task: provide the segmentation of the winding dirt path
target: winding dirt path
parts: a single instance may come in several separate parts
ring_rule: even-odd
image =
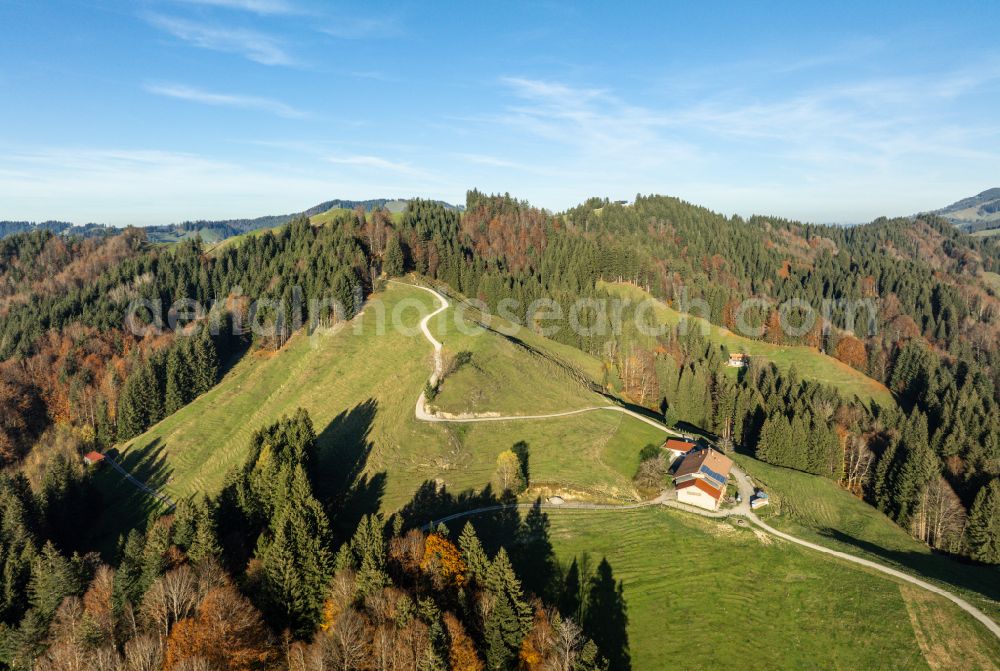
[[[462,423],[493,421],[537,420],[570,416],[595,411],[608,411],[619,412],[633,417],[669,434],[682,437],[683,435],[644,415],[616,405],[592,406],[561,412],[533,415],[517,415],[469,414],[452,417],[441,416],[428,410],[425,394],[422,390],[417,400],[415,411],[416,418],[422,421],[433,422]],[[450,307],[447,298],[437,291],[428,287],[394,280],[390,282],[420,289],[426,291],[435,297],[439,303],[439,307],[424,317],[419,324],[421,331],[434,348],[434,369],[429,379],[431,387],[438,383],[443,370],[442,343],[435,338],[428,327],[429,321]]]
[[[707,511],[679,503],[667,492],[652,500],[633,504],[547,503],[523,503],[485,507],[453,514],[432,522],[425,527],[454,520],[509,508],[529,508],[539,505],[543,508],[551,509],[628,511],[657,505],[662,505],[713,518],[742,517],[773,536],[830,556],[875,570],[919,587],[950,600],[981,623],[1000,640],[1000,625],[966,600],[936,585],[899,570],[856,556],[801,539],[776,529],[762,521],[748,505],[754,489],[749,477],[734,465],[732,471],[736,479],[742,501],[737,507],[724,511]],[[628,409],[613,405],[588,407],[569,411],[538,415],[478,416],[474,414],[452,418],[441,417],[427,410],[425,395],[422,391],[416,402],[415,416],[420,421],[461,423],[468,422],[526,420],[540,420],[574,415],[592,411],[602,410],[622,412],[672,435],[682,435],[658,422]],[[443,368],[442,345],[433,335],[428,327],[430,320],[450,307],[447,299],[437,291],[428,287],[391,280],[396,283],[418,288],[430,293],[439,301],[439,307],[421,320],[420,328],[434,350],[434,370],[429,378],[432,386],[438,382]]]

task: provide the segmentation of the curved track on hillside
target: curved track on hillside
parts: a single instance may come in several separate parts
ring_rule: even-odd
[[[938,586],[906,573],[875,562],[798,538],[774,528],[762,521],[748,505],[754,489],[749,477],[734,465],[732,472],[736,478],[742,501],[735,509],[714,512],[701,510],[678,502],[665,493],[653,500],[634,504],[546,503],[532,503],[490,506],[453,514],[427,524],[443,523],[467,517],[510,508],[530,508],[536,506],[552,509],[628,511],[660,504],[712,518],[743,517],[764,531],[776,537],[833,557],[875,570],[947,598],[984,625],[990,632],[1000,639],[1000,625],[966,600]],[[536,415],[471,415],[452,418],[439,416],[427,411],[425,395],[422,391],[416,402],[415,415],[418,420],[432,422],[465,423],[489,421],[540,420],[562,417],[598,410],[622,412],[672,435],[681,435],[662,424],[633,411],[614,405],[588,407],[564,412]],[[421,331],[434,348],[434,370],[429,380],[432,386],[438,383],[443,368],[442,345],[428,329],[429,321],[449,307],[446,297],[432,288],[404,282],[392,281],[396,283],[421,289],[431,293],[441,305],[422,319],[420,323]]]
[[[590,406],[569,411],[532,415],[515,415],[471,414],[452,417],[441,416],[428,410],[424,391],[421,392],[416,402],[415,415],[420,421],[450,423],[464,423],[496,421],[539,420],[570,416],[599,410],[619,412],[635,418],[672,435],[683,437],[683,435],[652,419],[634,411],[615,405]],[[442,345],[431,332],[428,325],[431,320],[449,307],[447,298],[434,289],[419,285],[390,280],[391,282],[424,290],[432,294],[439,302],[439,307],[424,317],[419,324],[421,331],[434,348],[434,369],[429,379],[430,386],[437,384],[443,370]]]

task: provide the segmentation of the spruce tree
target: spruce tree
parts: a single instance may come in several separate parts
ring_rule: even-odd
[[[385,567],[386,557],[386,550],[381,517],[376,515],[370,515],[362,518],[352,541],[352,548],[357,559],[358,570],[357,575],[358,592],[363,596],[378,594],[385,586],[391,584]]]
[[[791,427],[786,417],[780,413],[772,413],[765,422],[760,434],[756,451],[756,457],[761,460],[776,465],[787,465],[791,448]]]
[[[189,548],[193,539],[195,531],[195,504],[189,499],[181,499],[176,503],[171,532],[171,542],[179,547],[183,549]]]
[[[191,399],[209,390],[215,385],[219,374],[219,359],[216,346],[208,328],[204,326],[192,343],[192,349],[189,363],[192,388]]]
[[[120,612],[126,603],[138,604],[143,594],[142,578],[143,566],[143,551],[145,543],[144,535],[136,529],[132,529],[120,544],[119,553],[120,559],[114,578],[114,602],[116,611]]]
[[[145,406],[141,399],[142,391],[139,387],[139,378],[135,375],[131,375],[126,381],[118,400],[117,415],[117,436],[120,441],[127,440],[143,432],[147,425],[148,417],[145,411]]]
[[[387,241],[383,259],[383,271],[390,277],[394,277],[401,276],[404,271],[404,258],[398,235],[390,234]]]
[[[501,548],[489,567],[486,579],[486,587],[496,601],[484,624],[484,636],[487,646],[486,654],[487,666],[492,671],[505,671],[513,666],[523,639],[530,627],[532,614],[530,606],[525,602],[520,583],[515,573],[505,550]]]
[[[482,581],[485,577],[489,567],[489,561],[471,522],[467,521],[458,539],[458,545],[469,571],[470,577]]]
[[[185,379],[186,375],[181,360],[179,347],[173,347],[167,355],[165,377],[165,387],[164,410],[167,416],[172,414],[185,405],[185,393],[189,388]]]
[[[26,479],[21,475],[12,477],[0,473],[0,622],[16,622],[27,607],[26,587],[31,576],[32,565],[37,553],[37,540],[34,528],[33,498]]]
[[[331,289],[335,303],[334,308],[334,312],[337,319],[348,319],[352,318],[360,307],[355,304],[355,288],[356,284],[355,279],[351,271],[345,269],[338,273],[334,278]]]
[[[1000,478],[994,478],[982,487],[976,496],[970,512],[966,529],[966,538],[971,557],[978,561],[991,564],[1000,564]]]
[[[66,596],[81,593],[84,585],[79,563],[60,554],[53,543],[47,542],[33,562],[30,581],[28,587],[28,595],[31,606],[37,610],[46,621],[53,616],[59,605]]]
[[[809,471],[809,446],[810,434],[807,418],[797,412],[790,422],[790,436],[786,454],[780,464],[787,467],[803,471]]]
[[[209,558],[221,556],[222,550],[219,543],[213,503],[204,497],[195,507],[194,518],[194,531],[187,552],[189,558],[196,563]]]
[[[301,465],[295,465],[285,503],[277,511],[268,531],[259,540],[256,555],[260,559],[263,577],[263,598],[266,608],[282,627],[289,627],[298,637],[311,635],[320,619],[328,581],[331,573],[332,561],[327,545],[329,535],[328,522],[321,505],[314,497],[306,475]]]
[[[901,438],[901,459],[898,459],[896,468],[889,473],[889,481],[892,487],[892,516],[900,525],[908,528],[912,516],[918,505],[920,497],[931,480],[939,474],[938,463],[928,444],[926,415],[916,410],[908,421]]]
[[[163,575],[169,566],[167,556],[171,543],[171,526],[168,518],[154,519],[149,522],[145,538],[145,543],[142,553],[142,562],[140,580],[140,592],[144,593],[154,581]]]

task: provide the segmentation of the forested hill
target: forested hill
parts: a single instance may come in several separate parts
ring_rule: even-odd
[[[264,216],[252,218],[217,220],[194,220],[172,224],[143,227],[150,242],[172,242],[199,237],[206,242],[214,242],[252,231],[280,226],[301,215],[308,217],[323,213],[333,209],[352,209],[361,208],[368,212],[383,208],[393,212],[402,212],[409,201],[405,199],[378,198],[366,200],[335,199],[323,202],[298,213]],[[119,234],[123,228],[90,223],[85,225],[80,225],[59,221],[32,222],[28,221],[0,221],[0,239],[15,234],[45,229],[64,236],[93,237]],[[446,209],[458,211],[463,207],[439,201],[435,202]]]
[[[50,220],[42,222],[18,221],[0,221],[0,239],[19,233],[30,232],[37,230],[46,230],[59,234],[83,237],[93,237],[117,233],[119,229],[92,223],[84,225],[77,225],[67,222]]]
[[[864,408],[800,388],[802,381],[794,370],[785,378],[752,368],[735,390],[721,373],[718,345],[665,338],[659,342],[572,330],[565,321],[551,326],[551,337],[607,358],[631,397],[653,407],[690,411],[673,417],[725,436],[771,462],[805,469],[819,457],[797,453],[811,428],[839,433],[842,469],[825,470],[892,516],[901,525],[935,546],[1000,561],[1000,553],[966,537],[966,517],[980,526],[1000,501],[1000,349],[1000,304],[997,271],[1000,249],[996,240],[969,238],[941,218],[879,220],[851,228],[810,225],[779,219],[726,217],[671,197],[639,197],[629,206],[596,199],[555,217],[508,197],[491,197],[472,191],[462,218],[417,202],[404,216],[399,229],[408,267],[440,279],[496,309],[503,299],[514,298],[522,307],[543,296],[557,300],[566,315],[579,296],[602,298],[599,280],[623,280],[643,286],[681,310],[695,298],[706,302],[710,320],[733,330],[741,300],[758,299],[757,306],[744,315],[759,337],[776,345],[803,345],[829,354],[892,388],[902,408]],[[819,320],[799,336],[779,327],[780,305],[792,298],[815,307],[831,300],[829,329]],[[844,300],[860,305],[853,328]],[[521,322],[531,326],[534,316],[521,313]],[[700,400],[691,407],[689,396],[697,391]],[[801,325],[792,309],[787,321]]]
[[[216,383],[225,366],[249,352],[266,356],[282,348],[296,322],[290,306],[297,286],[311,299],[302,323],[328,324],[351,317],[386,278],[414,271],[494,310],[513,300],[503,316],[529,329],[542,328],[532,302],[548,297],[568,316],[580,305],[578,325],[601,325],[600,305],[620,288],[649,290],[676,314],[694,303],[700,316],[735,331],[743,300],[756,301],[743,315],[753,337],[777,349],[793,346],[813,374],[754,355],[741,371],[726,368],[728,344],[672,323],[658,335],[635,328],[572,328],[573,317],[545,324],[549,337],[600,357],[607,392],[718,437],[718,446],[830,479],[884,511],[910,533],[937,548],[980,562],[1000,565],[1000,241],[967,236],[940,218],[880,220],[851,228],[809,225],[768,217],[729,218],[674,198],[640,195],[631,206],[594,199],[557,216],[513,198],[470,191],[464,212],[432,201],[411,200],[397,217],[381,207],[333,210],[321,226],[300,215],[286,224],[207,253],[198,239],[153,246],[140,228],[87,240],[36,229],[0,240],[0,553],[0,663],[27,669],[36,656],[95,624],[95,640],[128,641],[106,654],[142,645],[167,656],[236,649],[269,661],[283,628],[293,638],[329,640],[331,620],[371,633],[385,607],[405,613],[394,631],[439,661],[452,654],[449,641],[492,668],[509,668],[530,636],[562,626],[544,603],[527,604],[517,576],[498,547],[485,559],[470,536],[458,549],[376,518],[359,525],[353,539],[331,537],[328,518],[311,493],[311,422],[299,415],[254,435],[254,458],[234,468],[222,498],[197,502],[125,540],[116,570],[76,556],[90,499],[79,456],[136,436]],[[888,385],[896,402],[867,403],[844,393],[819,372],[833,360]],[[170,325],[168,307],[180,296],[213,306],[210,313],[183,321],[198,337],[182,337]],[[248,321],[252,299],[270,299],[254,316],[265,328],[252,336],[205,329],[210,322]],[[181,581],[195,589],[182,614],[162,615],[162,592]],[[134,331],[124,321],[131,300],[161,301],[139,326],[162,321],[166,328]],[[246,614],[240,640],[228,640],[217,625],[219,606]],[[584,668],[594,668],[594,648],[577,630],[572,653]],[[831,301],[830,320],[803,327],[803,305],[820,306]],[[321,601],[320,584],[366,595],[366,600]],[[632,306],[623,306],[625,324],[655,317]],[[492,620],[475,599],[504,606]],[[458,590],[461,583],[475,585],[476,595]],[[447,588],[428,597],[428,584]]]

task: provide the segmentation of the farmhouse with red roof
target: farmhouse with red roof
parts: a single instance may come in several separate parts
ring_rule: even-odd
[[[711,448],[687,453],[675,473],[674,480],[678,501],[710,510],[717,510],[724,495],[733,463],[730,458]]]

